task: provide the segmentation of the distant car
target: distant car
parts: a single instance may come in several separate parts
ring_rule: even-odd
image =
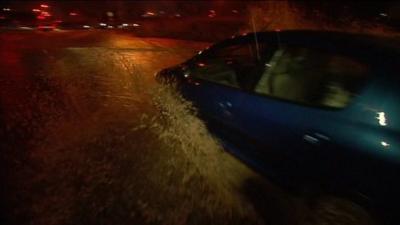
[[[47,23],[49,24],[41,24],[37,26],[37,29],[41,31],[52,31],[56,29],[56,25],[52,23]]]
[[[367,201],[382,205],[389,210],[396,210],[400,202],[400,78],[399,74],[400,58],[400,46],[397,41],[370,36],[335,32],[301,31],[251,33],[222,41],[201,52],[186,62],[174,67],[160,71],[155,78],[162,82],[176,82],[179,90],[185,98],[193,102],[209,128],[233,154],[268,176],[295,186],[308,183],[312,183],[330,190],[355,196]]]
[[[92,27],[93,26],[89,24],[84,22],[67,22],[63,21],[58,24],[58,28],[64,30],[76,30],[87,29],[91,29]]]

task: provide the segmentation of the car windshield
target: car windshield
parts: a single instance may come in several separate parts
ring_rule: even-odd
[[[257,225],[354,224],[359,225],[381,223],[386,217],[386,206],[398,206],[400,183],[398,179],[400,169],[387,162],[400,164],[400,95],[398,70],[400,22],[400,1],[358,1],[233,0],[150,0],[146,1],[110,0],[1,0],[0,5],[0,199],[0,225],[120,224],[161,225],[244,224]],[[382,199],[378,203],[371,199],[381,194],[396,200],[394,204]],[[398,215],[398,208],[394,207],[392,215]]]

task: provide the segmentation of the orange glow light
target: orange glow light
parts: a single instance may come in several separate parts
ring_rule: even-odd
[[[51,14],[45,11],[42,11],[41,16],[48,17],[52,16],[51,15]]]

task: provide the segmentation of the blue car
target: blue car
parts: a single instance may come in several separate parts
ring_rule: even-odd
[[[257,170],[270,177],[293,185],[314,184],[332,191],[349,194],[386,210],[396,210],[399,203],[400,181],[400,80],[399,72],[400,60],[400,44],[394,40],[365,35],[336,32],[306,31],[281,31],[252,33],[232,38],[213,45],[180,65],[160,71],[157,76],[158,80],[164,82],[176,82],[179,90],[186,99],[191,100],[209,128],[222,142],[228,150]]]

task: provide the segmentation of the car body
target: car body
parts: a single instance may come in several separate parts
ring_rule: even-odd
[[[84,30],[91,29],[92,27],[92,25],[83,21],[75,22],[62,21],[56,26],[60,29],[65,30]]]
[[[177,82],[179,90],[185,98],[193,102],[209,128],[233,154],[268,176],[297,185],[301,182],[321,183],[336,190],[342,190],[356,194],[376,203],[381,203],[389,208],[399,200],[400,136],[400,95],[398,70],[400,53],[397,41],[365,35],[336,32],[306,31],[281,31],[252,33],[232,38],[213,45],[187,61],[177,66],[160,71],[157,76],[159,81]]]
[[[47,22],[49,23],[41,23],[37,26],[37,30],[42,31],[53,31],[57,28],[56,27],[55,23],[51,22]]]

